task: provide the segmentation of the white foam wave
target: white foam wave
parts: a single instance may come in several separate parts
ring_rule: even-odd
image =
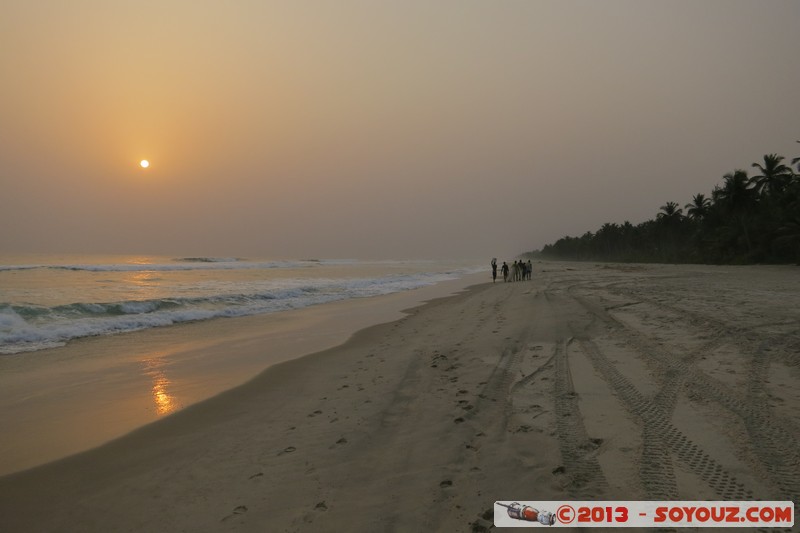
[[[49,308],[0,305],[0,355],[39,350],[61,345],[75,338],[119,333],[219,317],[232,317],[282,311],[338,300],[374,296],[412,289],[459,277],[463,271],[415,274],[374,278],[298,280],[293,284],[284,283],[267,290],[255,290],[251,287],[240,287],[244,292],[219,294],[210,297],[194,298],[178,298],[107,303],[77,303]]]

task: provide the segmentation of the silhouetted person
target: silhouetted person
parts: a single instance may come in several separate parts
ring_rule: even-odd
[[[508,282],[509,272],[509,267],[506,262],[504,262],[501,268],[503,274],[504,282]]]
[[[496,282],[497,272],[497,261],[494,257],[491,261],[492,275],[493,283]]]

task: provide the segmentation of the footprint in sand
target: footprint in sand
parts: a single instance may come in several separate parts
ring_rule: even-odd
[[[222,522],[229,520],[231,518],[235,517],[236,515],[240,515],[246,513],[248,510],[247,506],[241,505],[233,509],[232,514],[230,514],[226,516],[221,519]]]
[[[254,474],[249,477],[249,479],[254,479],[260,477],[261,477],[264,475],[263,472],[259,472],[259,473]]]
[[[444,488],[445,487],[449,487],[453,485],[453,484],[452,480],[447,479],[440,482],[440,487]]]
[[[277,454],[278,456],[294,452],[297,449],[293,446],[288,446]]]

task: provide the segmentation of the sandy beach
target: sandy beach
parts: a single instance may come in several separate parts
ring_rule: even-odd
[[[243,385],[207,399],[95,449],[0,479],[0,532],[217,531],[486,531],[491,525],[495,500],[755,500],[794,500],[800,498],[800,273],[797,267],[735,267],[537,263],[532,282],[478,284],[463,292],[418,306],[398,320],[365,328],[334,348],[276,364]]]

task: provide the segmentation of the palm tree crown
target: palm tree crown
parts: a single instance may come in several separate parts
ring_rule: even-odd
[[[715,202],[720,202],[734,212],[746,210],[754,199],[754,190],[750,187],[747,172],[738,168],[733,172],[723,175],[723,187],[716,187],[712,193]]]
[[[691,203],[686,204],[685,207],[688,216],[693,219],[702,219],[707,215],[712,203],[710,198],[706,198],[704,194],[700,193],[694,196]]]
[[[751,180],[757,192],[769,194],[781,191],[789,182],[793,174],[792,169],[781,163],[785,157],[774,154],[768,154],[764,156],[764,164],[757,163],[753,163],[751,167],[758,168],[761,173],[760,175],[751,177]]]
[[[671,201],[660,207],[661,212],[657,213],[657,218],[668,221],[677,220],[682,217],[682,210],[676,202],[671,202]]]

